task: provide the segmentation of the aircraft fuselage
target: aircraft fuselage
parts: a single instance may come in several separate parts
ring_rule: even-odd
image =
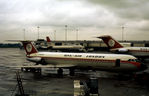
[[[130,55],[111,54],[99,54],[83,53],[66,53],[50,52],[39,52],[37,53],[31,54],[27,57],[32,58],[41,58],[47,64],[52,64],[56,66],[56,65],[60,64],[69,65],[67,66],[72,65],[76,68],[83,69],[95,69],[102,70],[119,71],[137,71],[141,66],[141,64],[140,63],[135,61],[136,60],[137,60],[136,58]],[[134,60],[134,61],[127,61],[131,59]],[[119,59],[121,61],[116,61]]]

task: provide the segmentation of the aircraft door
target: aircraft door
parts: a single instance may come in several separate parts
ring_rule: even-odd
[[[120,67],[120,59],[116,59],[115,63],[115,67]]]

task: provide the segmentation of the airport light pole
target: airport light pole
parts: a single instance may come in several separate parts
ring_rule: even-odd
[[[76,40],[78,40],[78,29],[76,29]]]
[[[54,40],[56,40],[56,30],[54,30]]]
[[[65,25],[65,41],[67,41],[67,27],[69,26]]]
[[[23,29],[23,35],[25,41],[25,29]]]
[[[122,42],[124,39],[124,28],[126,27],[122,26]]]
[[[39,28],[41,27],[37,26],[38,34],[38,40],[39,38]]]

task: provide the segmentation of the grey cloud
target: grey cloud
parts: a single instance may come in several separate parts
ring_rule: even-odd
[[[128,31],[135,30],[133,33],[135,34],[135,32],[142,32],[142,34],[146,34],[147,31],[149,31],[149,10],[148,12],[149,6],[149,1],[147,0],[111,0],[113,1],[107,0],[88,0],[88,2],[93,4],[94,5],[98,6],[102,6],[112,13],[114,14],[117,19],[118,20],[117,25],[121,26],[122,25],[127,26]],[[131,30],[129,30],[130,28]]]
[[[112,34],[116,34],[121,31],[121,25],[126,24],[127,28],[125,29],[132,29],[136,30],[133,32],[135,35],[135,31],[140,32],[147,32],[148,28],[149,15],[148,8],[149,5],[148,0],[94,0],[11,0],[5,1],[7,0],[1,0],[0,3],[0,30],[1,34],[5,32],[7,32],[4,34],[9,34],[9,32],[19,33],[21,34],[23,28],[26,28],[26,30],[37,31],[37,26],[41,26],[40,31],[48,32],[55,29],[64,31],[64,25],[72,26],[76,26],[80,28],[80,34],[94,34],[93,30],[96,33],[100,32],[102,34],[105,32]],[[0,40],[4,39],[5,35],[1,35]],[[80,39],[86,39],[87,35]],[[17,36],[13,36],[11,37],[17,38]],[[114,28],[117,27],[118,25],[118,28]]]
[[[101,5],[111,8],[117,8],[115,9],[120,8],[124,8],[135,7],[148,3],[148,0],[111,0],[113,1],[105,0],[87,0],[91,3],[93,3],[97,5]]]
[[[149,1],[147,0],[111,0],[113,1],[105,0],[87,0],[91,3],[101,6],[103,6],[112,12],[113,12],[117,15],[123,18],[132,19],[149,19],[147,15],[149,15],[148,7],[149,5]]]

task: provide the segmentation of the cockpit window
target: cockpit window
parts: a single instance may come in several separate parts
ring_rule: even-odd
[[[140,62],[137,58],[136,60],[135,58],[136,62]]]
[[[130,59],[127,61],[138,62],[140,61],[137,59]]]
[[[133,60],[131,59],[127,60],[129,61]]]

